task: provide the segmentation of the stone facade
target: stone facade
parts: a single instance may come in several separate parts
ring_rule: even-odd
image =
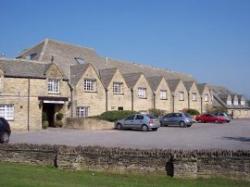
[[[77,83],[73,88],[73,104],[72,108],[73,112],[73,117],[77,116],[77,107],[86,107],[88,111],[88,116],[93,116],[98,115],[104,112],[105,112],[106,99],[104,86],[103,85],[97,73],[92,65],[88,65],[87,69],[84,71],[80,79]],[[94,86],[93,90],[86,90],[84,87],[84,81],[86,80],[93,80],[94,82]]]
[[[153,108],[153,93],[151,88],[147,80],[143,74],[141,74],[135,85],[132,89],[133,89],[133,101],[132,99],[133,110],[136,111],[147,112],[149,108],[150,109]],[[139,95],[140,89],[145,89],[145,96],[141,96]]]
[[[173,108],[172,108],[174,112],[182,111],[183,109],[187,109],[188,107],[188,93],[182,81],[180,80],[175,90],[172,94],[173,99],[172,100],[173,104]]]
[[[169,87],[168,84],[164,78],[162,78],[160,82],[158,87],[154,93],[154,98],[155,96],[154,103],[155,107],[154,108],[166,111],[166,113],[172,112],[171,111],[171,101],[172,97],[171,96],[171,92]],[[166,98],[161,98],[161,93],[162,91],[166,92]]]
[[[107,89],[107,106],[108,104],[107,110],[120,110],[118,109],[127,110],[132,110],[131,95],[131,91],[129,87],[127,86],[126,82],[123,77],[119,70],[117,69],[111,80]],[[115,83],[117,83],[121,84],[121,93],[115,93],[113,87]]]
[[[199,111],[201,114],[201,97],[199,93],[199,91],[196,85],[196,83],[193,83],[191,87],[188,91],[189,107],[187,108],[195,109]]]

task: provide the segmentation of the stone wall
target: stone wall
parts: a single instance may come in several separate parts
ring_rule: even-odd
[[[77,129],[88,130],[106,130],[113,129],[114,127],[114,123],[106,121],[93,118],[67,118],[66,121],[65,125],[62,127],[67,128]]]
[[[24,163],[40,165],[50,165],[61,169],[80,170],[102,171],[120,173],[134,173],[168,175],[175,177],[207,177],[222,176],[240,179],[250,180],[250,151],[236,151],[214,150],[192,151],[170,150],[141,150],[116,148],[94,147],[80,147],[58,146],[40,145],[14,144],[7,145],[0,145],[0,161],[9,162]]]

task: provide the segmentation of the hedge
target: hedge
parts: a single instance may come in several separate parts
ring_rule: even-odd
[[[138,113],[134,111],[122,110],[124,111],[108,111],[101,114],[99,118],[103,120],[109,121],[112,122],[128,117],[130,115]]]

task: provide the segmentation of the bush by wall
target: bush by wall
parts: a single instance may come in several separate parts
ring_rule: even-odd
[[[191,115],[199,115],[200,113],[198,110],[194,109],[190,109],[192,108],[188,109],[187,109],[183,111]]]
[[[158,109],[149,109],[149,113],[157,117],[162,116],[166,113],[166,111]]]
[[[123,111],[109,111],[105,112],[100,115],[100,119],[108,121],[113,122],[117,120],[121,120],[120,119],[128,117],[128,116],[136,113],[138,112],[125,110]]]

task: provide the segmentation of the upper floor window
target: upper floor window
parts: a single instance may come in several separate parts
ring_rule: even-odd
[[[6,119],[7,120],[14,120],[14,105],[12,104],[1,104],[0,107],[0,117],[2,117]]]
[[[88,117],[89,113],[89,107],[83,106],[79,106],[81,107],[77,107],[76,110],[76,115],[78,118],[82,118],[83,116],[83,118]]]
[[[181,91],[179,93],[179,101],[184,101],[184,93],[185,92]]]
[[[87,91],[92,91],[92,92],[96,91],[96,80],[92,79],[85,79],[84,82],[84,90]]]
[[[57,94],[59,93],[59,88],[60,90],[59,86],[60,80],[56,79],[49,79],[48,82],[48,93],[52,93]]]
[[[232,101],[231,100],[227,100],[227,105],[232,105]]]
[[[160,99],[163,100],[167,100],[167,91],[165,90],[160,90]]]
[[[234,102],[233,100],[234,104],[235,105],[237,106],[239,103],[237,98],[234,98]]]
[[[245,100],[241,100],[241,105],[244,106],[245,104]]]
[[[197,93],[192,93],[192,101],[197,101]]]
[[[146,98],[146,88],[138,88],[138,97],[141,98]]]
[[[117,95],[122,94],[123,94],[123,83],[121,82],[114,82],[113,85],[113,93]]]
[[[209,97],[208,94],[205,94],[204,97],[204,101],[207,102],[209,101]]]

